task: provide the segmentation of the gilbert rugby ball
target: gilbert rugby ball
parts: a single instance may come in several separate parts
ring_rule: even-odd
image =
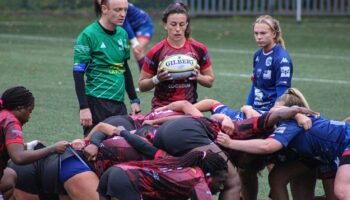
[[[175,54],[165,58],[159,65],[160,70],[168,71],[171,76],[172,76],[174,80],[184,79],[190,77],[194,71],[195,71],[198,64],[197,65],[197,60],[192,57],[188,55],[182,54]]]

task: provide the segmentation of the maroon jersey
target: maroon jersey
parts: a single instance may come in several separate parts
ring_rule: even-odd
[[[264,113],[264,114],[260,116],[234,122],[235,126],[235,129],[233,135],[229,135],[231,139],[244,139],[259,138],[268,136],[271,133],[272,129],[267,128],[266,125],[270,115],[270,113]]]
[[[165,168],[149,168],[142,163],[140,163],[139,166],[131,166],[127,164],[118,164],[117,166],[124,170],[127,174],[131,182],[135,188],[141,195],[143,200],[161,200],[165,199],[180,200],[186,200],[190,198],[198,199],[203,200],[212,200],[213,197],[207,184],[205,180],[204,175],[202,171],[199,167],[191,168],[177,168],[173,169]]]
[[[211,62],[206,47],[202,44],[192,39],[186,41],[183,47],[179,48],[175,48],[169,45],[169,44],[165,38],[164,40],[155,45],[152,49],[150,49],[145,58],[145,61],[142,69],[146,72],[152,75],[156,75],[158,68],[159,64],[163,60],[168,56],[176,54],[185,54],[191,56],[196,59],[201,71],[211,67]],[[156,85],[155,90],[154,96],[152,100],[152,109],[163,106],[175,101],[182,100],[186,100],[192,103],[196,103],[198,95],[196,91],[197,87],[197,81],[191,81],[187,79],[179,80],[165,81],[160,83]]]
[[[145,159],[141,153],[140,153],[127,142],[123,137],[119,136],[115,136],[111,138],[103,141],[102,143],[103,145],[99,149],[96,160],[93,164],[95,169],[96,174],[100,177],[104,171],[108,169],[110,166],[123,162],[140,160],[144,160]]]
[[[6,147],[6,145],[14,143],[17,143],[24,144],[23,136],[22,131],[22,125],[16,117],[10,111],[6,110],[2,110],[0,113],[0,178],[1,178],[3,174],[3,170],[6,168],[9,157]]]

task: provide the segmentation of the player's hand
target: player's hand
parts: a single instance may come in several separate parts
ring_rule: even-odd
[[[221,130],[227,134],[229,135],[233,135],[235,128],[234,124],[230,118],[229,117],[225,117],[222,122],[221,125]]]
[[[199,69],[200,71],[199,66],[198,64],[196,67],[196,68],[192,73],[192,75],[187,79],[192,80],[198,80],[199,75],[200,77]]]
[[[169,105],[164,105],[166,106],[159,107],[154,110],[154,112],[159,112],[169,110]]]
[[[228,147],[229,149],[231,139],[230,138],[228,135],[220,131],[217,136],[217,140],[216,141],[221,145],[225,147]]]
[[[166,81],[169,80],[173,80],[173,78],[169,72],[164,70],[160,70],[162,69],[158,70],[157,77],[160,82]]]
[[[60,141],[58,142],[53,145],[47,148],[51,148],[51,152],[60,154],[65,152],[66,149],[69,144],[67,141]]]
[[[148,125],[153,126],[154,122],[154,120],[144,120],[142,124],[143,125]]]
[[[138,55],[143,54],[144,50],[144,48],[140,45],[138,45],[133,48],[132,49],[134,56],[135,54]]]
[[[132,103],[131,105],[132,115],[139,114],[141,114],[141,108],[140,104],[136,103]]]
[[[303,130],[307,130],[311,128],[312,126],[312,120],[308,117],[303,114],[298,113],[300,114],[295,115],[295,119],[297,122],[299,127],[301,127],[305,129]]]
[[[91,112],[89,108],[84,108],[86,109],[81,109],[80,112],[80,124],[84,127],[88,127],[92,126],[92,116]]]
[[[76,150],[82,150],[85,146],[85,141],[81,139],[76,139],[72,141],[71,144],[72,148]]]
[[[87,145],[84,149],[83,154],[88,161],[95,161],[98,153],[98,147],[94,144],[91,144]]]

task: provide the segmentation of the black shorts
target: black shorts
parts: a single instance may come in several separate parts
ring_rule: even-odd
[[[154,146],[160,149],[164,150],[171,155],[176,156],[180,156],[197,147],[208,145],[213,143],[209,138],[205,128],[203,126],[198,120],[188,117],[172,120],[165,123],[160,126],[154,138],[153,142]]]
[[[124,103],[125,102],[120,102],[111,100],[103,99],[98,98],[87,95],[88,106],[89,106],[92,116],[93,125],[92,127],[88,127],[84,127],[84,134],[85,136],[89,133],[92,128],[94,126],[98,124],[100,122],[111,116],[120,115],[127,115],[127,109]]]
[[[45,199],[49,200],[53,200],[58,199],[59,194],[67,194],[63,186],[59,181],[58,178],[59,158],[58,154],[52,154],[31,164],[23,165],[17,165],[12,162],[10,162],[8,166],[17,172],[17,177],[16,188],[24,191],[28,193],[35,194],[39,195],[41,200]]]
[[[103,122],[114,126],[123,126],[126,130],[131,131],[131,130],[135,130],[136,128],[132,119],[132,118],[127,115],[116,115],[114,116],[108,117],[107,119],[103,120]]]
[[[141,199],[140,194],[136,191],[129,178],[125,171],[120,168],[116,166],[112,166],[106,172],[105,171],[100,179],[100,180],[97,191],[98,191],[101,196],[110,197],[108,198],[114,197],[121,200],[127,199],[128,200],[139,200]]]

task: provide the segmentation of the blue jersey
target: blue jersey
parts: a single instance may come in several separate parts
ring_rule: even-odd
[[[153,34],[153,25],[152,21],[150,17],[147,13],[140,9],[134,6],[133,4],[129,3],[128,5],[128,9],[125,21],[124,20],[123,28],[127,31],[129,38],[130,39],[131,39],[137,36],[142,36],[151,38]]]
[[[281,122],[278,127],[269,138],[273,138],[277,140],[283,144],[283,146],[294,150],[300,154],[304,156],[315,158],[331,165],[338,165],[343,152],[346,151],[350,144],[350,123],[334,121],[322,118],[318,119],[311,117],[312,122],[313,126],[309,130],[305,130],[297,125],[297,122],[294,120],[289,120]]]
[[[211,108],[211,113],[212,115],[217,114],[223,114],[227,116],[234,121],[239,121],[247,119],[246,115],[243,112],[237,111],[225,105],[221,104],[218,104]],[[266,111],[256,110],[258,113],[262,114],[266,113],[264,112]]]
[[[286,89],[291,87],[291,83],[293,72],[293,65],[291,59],[286,50],[284,50],[281,45],[276,44],[269,53],[263,53],[263,49],[258,50],[254,55],[253,74],[253,86],[246,104],[252,105],[254,109],[262,110],[267,111],[271,109],[274,105],[276,100],[284,93]]]

